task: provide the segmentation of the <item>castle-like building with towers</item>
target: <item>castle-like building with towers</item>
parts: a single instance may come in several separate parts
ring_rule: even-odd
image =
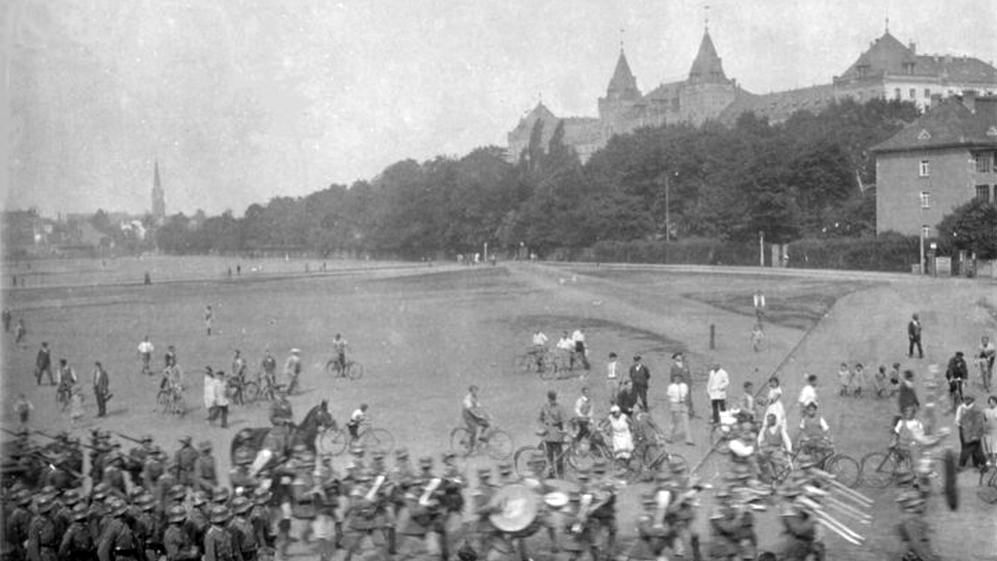
[[[698,51],[685,80],[661,84],[645,94],[638,87],[622,47],[604,97],[598,99],[598,117],[558,117],[541,102],[524,116],[507,136],[509,160],[517,162],[527,147],[537,121],[542,121],[544,145],[548,142],[559,123],[564,126],[564,141],[575,149],[583,161],[608,143],[611,136],[627,133],[639,128],[676,123],[699,125],[710,119],[731,125],[742,113],[751,112],[772,122],[781,122],[798,110],[819,111],[835,100],[850,98],[861,102],[875,98],[909,100],[924,109],[940,98],[972,91],[986,96],[997,92],[997,71],[992,63],[964,56],[918,54],[914,43],[905,45],[890,34],[888,27],[883,35],[874,41],[842,75],[833,77],[831,83],[762,95],[751,94],[726,75],[719,55],[707,28],[704,32]]]

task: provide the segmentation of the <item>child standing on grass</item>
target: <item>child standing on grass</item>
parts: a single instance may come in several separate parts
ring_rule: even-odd
[[[27,399],[24,393],[20,393],[15,403],[14,408],[17,414],[20,426],[23,427],[27,425],[29,421],[30,413],[34,408],[32,404]]]
[[[743,394],[740,399],[739,404],[739,408],[742,413],[750,415],[753,421],[755,417],[755,410],[756,406],[754,394],[753,384],[750,380],[743,383]]]
[[[885,365],[880,365],[874,376],[874,389],[877,398],[883,398],[886,394],[886,384],[887,374]]]
[[[861,397],[863,388],[866,383],[866,376],[863,364],[859,362],[856,362],[852,376],[853,388],[854,388],[853,395],[856,397]]]
[[[752,347],[754,352],[761,352],[764,337],[764,333],[762,328],[761,323],[755,323],[752,329],[751,336]]]
[[[899,393],[900,389],[900,381],[901,375],[900,368],[901,366],[899,362],[892,363],[892,368],[889,375],[890,383],[889,396],[891,397]]]
[[[850,388],[852,384],[852,372],[846,363],[842,362],[839,367],[838,376],[840,387],[839,392],[839,396],[847,397],[850,392]]]

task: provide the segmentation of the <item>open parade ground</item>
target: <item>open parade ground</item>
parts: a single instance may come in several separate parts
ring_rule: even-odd
[[[709,450],[706,372],[716,360],[731,374],[731,400],[739,396],[742,383],[750,379],[759,388],[773,373],[783,380],[791,436],[800,421],[795,401],[806,373],[817,374],[822,415],[829,422],[837,450],[856,458],[887,446],[896,399],[838,397],[836,371],[840,362],[862,362],[870,370],[899,361],[922,379],[931,364],[943,366],[957,349],[971,356],[982,336],[997,333],[997,292],[992,282],[882,274],[675,267],[506,263],[478,265],[328,261],[240,261],[218,258],[150,258],[71,262],[34,262],[29,272],[19,263],[7,269],[28,278],[27,287],[4,290],[4,305],[27,326],[27,337],[19,348],[10,333],[3,338],[3,426],[15,427],[14,398],[23,392],[34,405],[30,426],[50,433],[65,430],[84,440],[95,426],[133,436],[148,433],[171,454],[184,434],[213,442],[221,474],[229,471],[228,443],[240,428],[269,426],[267,405],[231,406],[228,429],[209,424],[201,400],[204,367],[229,371],[234,349],[241,349],[255,375],[266,348],[283,364],[292,348],[301,348],[304,366],[299,393],[291,397],[297,418],[326,398],[339,424],[361,403],[368,403],[373,426],[388,429],[415,457],[447,451],[449,430],[461,425],[461,400],[471,383],[480,386],[480,400],[498,426],[513,436],[515,447],[536,443],[537,415],[548,389],[556,390],[568,410],[585,384],[591,387],[599,418],[609,410],[604,368],[609,351],[617,352],[624,367],[639,353],[651,371],[649,401],[653,417],[668,431],[667,374],[672,352],[686,351],[693,373],[695,446],[674,445],[694,465]],[[945,559],[993,559],[997,546],[997,514],[976,496],[978,473],[968,470],[959,475],[960,505],[951,512],[936,492],[927,506],[934,548]],[[585,330],[592,368],[551,381],[513,367],[515,356],[525,351],[536,328],[553,339],[579,328]],[[896,490],[859,489],[875,500],[872,524],[855,527],[868,541],[856,547],[826,531],[828,559],[873,560],[898,558]],[[42,341],[50,343],[53,359],[68,358],[85,387],[85,416],[76,424],[57,407],[54,386],[35,386],[34,357]],[[166,415],[155,407],[159,375],[143,376],[136,348],[146,334],[156,347],[152,364],[160,368],[167,345],[174,345],[186,379],[186,415]],[[349,340],[349,357],[365,366],[361,380],[333,379],[325,370],[336,332]],[[89,380],[94,361],[101,361],[110,374],[111,399],[106,418],[97,419]],[[633,537],[641,483],[623,489],[618,521],[624,541]],[[925,359],[907,359],[906,324],[918,312],[924,327]],[[760,290],[766,295],[764,346],[753,352],[750,335],[756,318],[751,295]],[[780,539],[776,512],[758,513],[760,548],[771,549]],[[705,492],[697,523],[704,538],[712,498]],[[707,483],[718,479],[719,464],[708,461],[698,475]],[[214,309],[213,334],[207,336],[202,312],[207,304]],[[464,465],[468,473],[489,461],[475,456]],[[971,394],[986,403],[974,370]],[[291,550],[304,559],[313,556],[299,543]],[[152,285],[142,285],[143,272],[151,271]],[[950,435],[948,444],[958,450],[958,438]]]

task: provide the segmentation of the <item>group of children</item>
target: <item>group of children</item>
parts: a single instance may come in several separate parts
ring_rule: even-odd
[[[885,365],[879,366],[877,371],[870,377],[862,363],[857,362],[850,368],[847,362],[842,362],[837,373],[839,382],[839,396],[861,398],[863,394],[863,389],[871,387],[873,398],[884,398],[891,397],[899,392],[900,378],[900,362],[893,363],[889,373]]]

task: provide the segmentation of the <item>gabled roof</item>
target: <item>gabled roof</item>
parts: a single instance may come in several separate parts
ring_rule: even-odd
[[[697,82],[726,82],[727,79],[722,68],[722,60],[718,55],[707,29],[704,33],[697,55],[692,65],[689,75],[689,80]]]
[[[972,111],[959,97],[950,97],[933,106],[928,112],[887,140],[871,148],[872,152],[891,152],[932,148],[967,147],[997,147],[997,97],[975,98]]]
[[[920,76],[946,77],[950,80],[959,82],[992,81],[997,80],[997,69],[979,59],[968,57],[956,57],[948,55],[917,55],[913,46],[905,46],[887,31],[873,42],[844,73],[841,77],[846,79],[885,74],[908,74],[909,65],[913,64],[913,75]]]
[[[637,100],[642,96],[637,86],[636,79],[630,68],[624,52],[621,48],[615,69],[608,85],[605,99],[612,100],[626,100],[633,101]]]
[[[722,123],[734,124],[742,113],[753,112],[759,117],[767,118],[774,123],[784,121],[797,111],[808,111],[815,114],[821,111],[834,101],[833,85],[826,84],[767,94],[756,95],[739,88],[736,90],[734,99],[721,113],[717,118]]]
[[[539,103],[521,119],[514,130],[511,134],[515,134],[523,132],[527,134],[532,131],[534,124],[539,120],[543,120],[546,129],[554,130],[547,125],[556,124],[559,119],[541,102],[537,102]]]

